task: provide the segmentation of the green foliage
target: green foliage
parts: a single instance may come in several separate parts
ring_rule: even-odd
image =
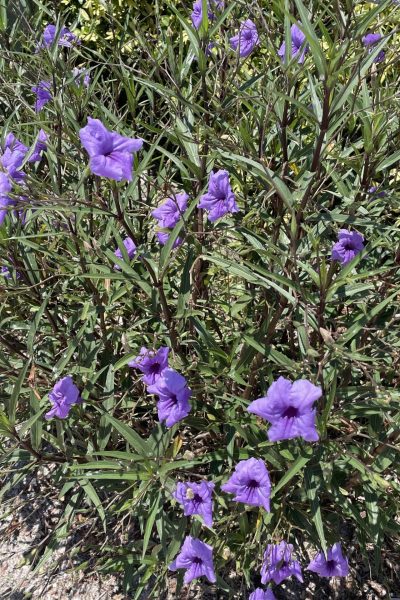
[[[167,568],[188,532],[213,545],[219,589],[229,598],[233,593],[224,579],[232,568],[247,587],[253,584],[266,543],[283,539],[294,542],[300,554],[305,544],[325,548],[340,540],[344,522],[353,528],[365,557],[370,543],[377,548],[371,568],[380,571],[379,547],[398,538],[398,478],[400,261],[398,152],[399,110],[397,95],[399,8],[394,3],[364,4],[297,1],[293,3],[231,2],[219,19],[194,31],[184,2],[119,3],[35,3],[30,21],[14,12],[11,23],[0,3],[0,30],[5,42],[0,53],[2,140],[9,131],[31,146],[41,127],[49,134],[47,158],[36,167],[28,167],[26,223],[10,213],[0,231],[1,264],[10,267],[13,276],[1,280],[0,431],[3,474],[18,461],[23,475],[44,463],[55,465],[54,482],[64,500],[64,514],[34,566],[45,565],[80,513],[90,513],[106,536],[115,521],[129,519],[131,530],[125,544],[99,543],[96,559],[99,570],[124,572],[124,587],[136,599],[149,584],[155,599],[165,589]],[[261,396],[280,374],[292,380],[305,377],[324,389],[318,406],[319,443],[267,442],[266,425],[245,411],[250,401]],[[126,366],[142,346],[154,347],[171,346],[173,367],[185,375],[193,391],[191,415],[169,430],[157,423],[154,398],[147,395],[137,373]],[[123,135],[143,137],[145,146],[135,159],[134,181],[114,185],[90,174],[78,134],[90,115]],[[271,512],[236,504],[219,489],[239,460],[253,456],[265,459],[274,486]],[[204,477],[216,482],[214,529],[186,517],[171,495],[178,481]],[[241,211],[211,225],[196,207],[212,169],[228,169]],[[161,250],[151,212],[166,196],[185,190],[190,196],[189,209]],[[70,373],[81,390],[84,404],[74,407],[66,421],[44,421],[49,392],[58,378]],[[66,21],[81,30],[88,43],[69,50],[53,49],[34,54],[34,40],[47,22]],[[329,259],[339,229],[350,227],[364,234],[367,249],[344,269]],[[304,64],[282,64],[276,52],[292,23],[299,20],[311,49]],[[229,38],[248,15],[257,23],[262,43],[247,60],[239,60],[229,48]],[[41,79],[53,81],[54,99],[36,116],[30,88]],[[133,230],[139,246],[136,258],[114,270],[114,251]],[[86,65],[92,78],[89,90],[75,84],[71,68]],[[369,55],[361,37],[371,30],[388,35]],[[82,23],[83,11],[96,16],[93,37]],[[19,472],[4,478],[3,494],[22,478]],[[384,63],[372,62],[382,47],[387,52]],[[372,185],[387,193],[384,197],[367,192]],[[205,52],[209,39],[217,41],[210,57]],[[185,237],[181,248],[171,248],[178,235]]]

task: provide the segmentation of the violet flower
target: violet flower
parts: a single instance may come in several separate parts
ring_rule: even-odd
[[[282,541],[278,544],[268,544],[264,555],[261,573],[261,580],[263,584],[267,583],[272,580],[278,585],[284,580],[293,575],[301,582],[303,582],[303,580],[300,563],[292,557],[293,546]]]
[[[338,261],[343,265],[347,264],[364,249],[364,237],[356,231],[349,231],[345,229],[340,229],[338,235],[338,242],[335,243],[332,248],[332,254],[331,256],[332,260]]]
[[[185,516],[198,515],[202,516],[205,524],[211,527],[213,523],[213,519],[212,515],[213,507],[212,495],[215,484],[207,481],[201,481],[200,483],[184,482],[186,483],[179,482],[173,496],[183,507]]]
[[[24,155],[28,152],[28,148],[20,140],[19,141],[11,131],[6,137],[4,143],[4,150],[8,149],[12,152],[16,151]]]
[[[201,196],[198,208],[202,208],[208,211],[208,218],[212,223],[226,214],[239,212],[235,197],[230,184],[228,171],[220,170],[216,172],[212,171],[210,174],[208,192]]]
[[[74,80],[77,85],[82,85],[87,88],[89,87],[91,79],[85,67],[80,68],[76,66],[73,70],[73,72]]]
[[[3,265],[0,270],[0,275],[7,279],[11,278],[11,274],[9,269],[7,266]]]
[[[380,198],[387,196],[387,192],[383,190],[379,191],[379,187],[377,186],[372,186],[367,190],[368,194],[373,195]]]
[[[129,138],[108,130],[98,119],[93,119],[88,117],[88,125],[81,129],[79,134],[82,144],[88,153],[90,158],[89,167],[93,174],[119,181],[123,180],[132,181],[133,154],[139,151],[143,145],[143,140],[139,138]]]
[[[298,63],[302,64],[304,62],[305,56],[309,49],[308,44],[304,45],[306,38],[304,34],[296,24],[292,24],[290,32],[291,36],[291,51],[289,55],[291,58],[298,57],[297,59]],[[286,53],[286,44],[284,41],[278,50],[278,54],[284,62],[285,61]]]
[[[183,192],[167,199],[167,200],[151,213],[153,217],[157,219],[160,227],[173,229],[181,218],[187,207],[187,204],[189,197],[187,193]]]
[[[153,385],[160,376],[164,369],[168,368],[168,357],[170,349],[167,347],[161,347],[156,351],[142,347],[138,356],[127,364],[129,367],[139,369],[143,374],[142,381],[147,385]]]
[[[247,57],[259,43],[259,37],[255,23],[251,20],[247,19],[240,25],[240,29],[238,34],[230,38],[230,43],[232,50],[239,50],[239,56],[243,58]]]
[[[52,390],[49,394],[49,399],[53,406],[50,411],[46,413],[45,418],[49,419],[53,417],[57,417],[64,420],[68,415],[73,404],[80,403],[81,399],[79,395],[79,390],[75,384],[74,384],[71,376],[66,376],[57,382]]]
[[[155,383],[147,388],[148,394],[154,394],[159,396],[159,400],[157,404],[158,414],[158,418],[160,422],[165,422],[166,427],[171,427],[189,414],[191,407],[189,403],[189,399],[192,394],[191,389],[187,386],[187,382],[185,378],[174,370],[175,369],[167,368],[162,371],[160,376]]]
[[[33,149],[33,152],[27,162],[39,162],[42,157],[42,152],[47,151],[47,143],[48,137],[44,130],[40,129],[37,140]]]
[[[276,600],[276,598],[274,594],[271,589],[263,590],[262,588],[258,588],[249,596],[249,600]]]
[[[212,583],[216,582],[216,578],[214,570],[212,554],[213,550],[211,546],[192,536],[187,536],[176,559],[168,566],[169,570],[174,571],[182,568],[187,570],[184,576],[184,583],[188,584],[193,580],[198,578],[204,576]]]
[[[189,196],[185,192],[178,194],[174,197],[169,198],[161,205],[150,214],[158,220],[158,225],[161,227],[172,230],[181,218],[186,209]],[[168,232],[159,231],[156,234],[160,244],[164,245],[168,242],[170,235]],[[177,237],[172,247],[175,248],[182,244],[183,238]]]
[[[43,32],[43,40],[38,48],[50,48],[58,36],[57,42],[57,46],[70,47],[74,44],[79,45],[80,41],[75,34],[74,34],[66,27],[62,27],[58,32],[57,26],[53,24],[48,24],[45,28]]]
[[[236,466],[234,472],[229,479],[221,488],[225,492],[235,494],[234,499],[235,501],[254,506],[263,506],[267,512],[270,512],[270,501],[271,485],[268,471],[263,460],[254,458],[240,461]]]
[[[335,543],[332,548],[328,549],[326,558],[323,552],[319,552],[309,564],[307,569],[316,573],[322,577],[346,577],[349,573],[349,567],[347,558],[343,556],[340,543]]]
[[[193,10],[191,16],[191,18],[194,28],[199,29],[201,25],[203,17],[202,6],[202,0],[196,0],[193,5]],[[224,6],[224,0],[207,0],[207,9],[208,19],[211,21],[215,19],[215,15],[212,11],[210,7],[215,8],[218,10],[223,10]]]
[[[155,233],[161,245],[166,245],[169,239],[170,235],[169,233],[161,231],[159,231]],[[177,237],[173,244],[172,248],[174,249],[182,244],[183,240],[181,237]]]
[[[374,50],[374,46],[382,40],[382,35],[376,34],[370,33],[372,34],[368,34],[361,39],[365,47],[368,48],[370,54]],[[378,63],[382,62],[385,58],[385,53],[382,49],[375,58],[373,62]]]
[[[132,239],[128,237],[123,240],[123,244],[126,250],[129,260],[131,260],[135,254],[136,250],[136,246]],[[114,254],[118,259],[123,260],[124,260],[124,258],[121,250],[118,248],[115,252]],[[118,264],[114,264],[114,269],[117,270],[121,270],[121,268]]]
[[[1,165],[9,177],[18,183],[22,183],[26,176],[26,174],[21,168],[25,158],[25,154],[18,150],[11,150],[10,148],[6,148],[3,154],[1,155],[0,160]]]
[[[51,83],[43,80],[41,80],[37,86],[33,86],[31,89],[36,95],[35,106],[35,110],[37,113],[41,111],[44,106],[52,99],[52,94],[50,93],[51,87]]]
[[[8,212],[8,207],[15,205],[15,201],[8,195],[12,188],[12,186],[6,173],[0,171],[0,226],[3,222]]]
[[[272,424],[268,432],[268,441],[277,441],[301,437],[307,441],[317,441],[319,437],[316,428],[316,409],[312,406],[322,396],[322,390],[305,379],[298,380],[293,383],[283,377],[279,377],[269,388],[266,396],[253,401],[248,407],[248,411],[261,417]]]

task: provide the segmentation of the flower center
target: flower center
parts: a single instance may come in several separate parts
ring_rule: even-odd
[[[193,498],[193,502],[198,503],[202,503],[203,501],[202,497],[198,494],[196,493]]]
[[[252,488],[254,489],[259,487],[259,482],[257,482],[257,481],[253,479],[248,482],[247,487]]]
[[[170,399],[171,403],[173,404],[177,404],[178,400],[176,395],[175,394],[171,394]]]
[[[162,366],[158,363],[154,363],[150,368],[149,370],[151,374],[156,374],[160,373],[161,367]]]
[[[350,241],[346,241],[345,243],[344,241],[343,248],[346,250],[352,250],[354,249],[352,243]]]
[[[203,561],[200,557],[194,557],[193,559],[193,563],[200,565],[204,562]]]
[[[334,560],[328,560],[326,564],[327,569],[331,572],[333,572],[336,566],[336,561]]]
[[[290,406],[283,412],[282,417],[285,418],[293,418],[298,416],[298,410],[296,407],[292,406]]]

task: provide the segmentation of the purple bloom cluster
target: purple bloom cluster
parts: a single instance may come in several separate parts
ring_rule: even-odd
[[[257,415],[271,423],[271,427],[268,431],[268,440],[277,441],[299,437],[311,442],[319,439],[318,433],[316,429],[316,410],[313,404],[322,396],[322,390],[307,380],[298,380],[293,383],[280,376],[269,388],[266,396],[252,402],[248,407],[248,411]]]
[[[168,367],[168,361],[169,347],[162,347],[156,352],[141,347],[140,355],[128,363],[130,367],[139,369],[143,374],[142,380],[147,386],[147,392],[156,395],[160,398],[157,404],[159,422],[165,422],[166,427],[171,427],[189,414],[191,408],[189,402],[192,392],[188,386],[185,378],[173,369]]]
[[[71,376],[66,376],[57,382],[52,390],[49,394],[49,399],[53,406],[49,412],[45,416],[46,419],[50,419],[54,417],[64,419],[68,417],[72,405],[82,402],[81,401],[79,390],[75,384],[74,384]]]
[[[22,185],[25,179],[26,174],[22,169],[23,164],[30,150],[26,145],[16,138],[14,134],[11,132],[6,136],[0,156],[0,164],[3,170],[0,173],[0,225],[2,224],[10,207],[15,206],[16,200],[9,195],[13,188],[14,183]],[[47,147],[46,143],[47,139],[46,133],[42,130],[40,130],[35,144],[29,157],[26,162],[37,162],[41,160],[43,151],[45,151]],[[25,198],[20,196],[19,200],[24,202]]]
[[[275,584],[279,584],[284,580],[293,575],[301,582],[303,582],[303,580],[300,563],[292,557],[293,546],[282,541],[278,544],[268,544],[264,556],[261,572],[261,580],[263,584],[273,580]]]
[[[345,265],[352,261],[354,257],[360,253],[364,248],[364,237],[359,233],[355,231],[350,231],[343,229],[341,229],[338,234],[338,242],[335,243],[332,248],[332,260],[338,261],[343,265]]]
[[[143,145],[143,139],[129,138],[108,130],[100,120],[88,117],[88,125],[81,129],[79,133],[81,142],[88,153],[90,158],[89,167],[93,174],[119,181],[123,180],[132,181],[133,158],[133,154],[139,151]]]
[[[239,211],[235,198],[235,196],[231,188],[228,171],[220,170],[216,172],[212,171],[210,175],[209,182],[208,192],[201,196],[198,208],[204,208],[208,213],[208,218],[212,223],[228,213],[235,213]]]
[[[159,227],[170,230],[172,230],[182,217],[187,207],[189,197],[187,193],[183,192],[173,197],[168,198],[165,202],[156,209],[152,211],[152,215],[158,222]],[[162,245],[165,245],[168,241],[170,234],[165,231],[157,231],[157,238]],[[173,248],[175,248],[181,244],[183,240],[178,236],[174,243]]]

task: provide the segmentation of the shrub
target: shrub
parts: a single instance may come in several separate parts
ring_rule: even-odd
[[[182,586],[180,548],[195,566],[211,545],[218,593],[230,598],[239,588],[251,590],[259,584],[264,551],[263,583],[281,580],[281,566],[299,574],[287,541],[303,567],[307,566],[307,550],[329,552],[315,560],[317,572],[326,573],[347,527],[355,531],[357,547],[369,559],[376,574],[381,568],[383,547],[397,539],[399,382],[399,305],[398,152],[397,42],[400,8],[388,1],[377,4],[302,2],[216,3],[194,28],[188,3],[145,3],[146,17],[134,5],[113,15],[113,3],[102,2],[102,37],[79,42],[63,26],[73,30],[74,7],[33,7],[29,22],[16,12],[3,21],[0,101],[3,115],[1,201],[5,211],[1,230],[1,425],[4,483],[2,494],[47,463],[64,503],[64,515],[33,564],[41,568],[82,512],[99,522],[90,557],[99,570],[124,572],[124,588],[136,599],[146,588],[153,598],[165,593],[168,567],[177,568]],[[39,34],[48,23],[56,23],[54,42],[37,50]],[[125,525],[127,534],[120,543],[111,534],[117,523]],[[31,150],[40,139],[39,160],[33,163]],[[12,132],[27,147],[24,151],[7,135]],[[364,38],[380,32],[381,40]]]

